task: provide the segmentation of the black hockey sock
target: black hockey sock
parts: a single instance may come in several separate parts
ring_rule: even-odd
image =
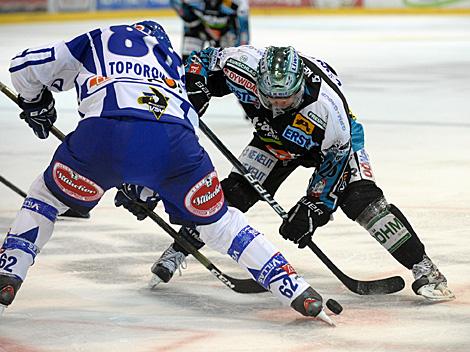
[[[400,263],[407,268],[411,270],[414,264],[416,264],[420,262],[425,254],[425,249],[424,245],[420,240],[410,224],[405,217],[397,207],[390,203],[390,212],[394,215],[400,220],[410,234],[412,236],[407,240],[391,254]]]

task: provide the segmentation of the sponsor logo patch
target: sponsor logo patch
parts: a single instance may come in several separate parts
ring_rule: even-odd
[[[195,184],[186,195],[184,201],[186,209],[193,214],[202,217],[209,217],[215,215],[222,207],[224,203],[224,197],[220,183],[216,171],[213,171]]]
[[[143,96],[138,97],[137,102],[140,104],[147,104],[149,111],[153,113],[158,121],[162,115],[165,111],[168,105],[168,98],[163,95],[159,90],[151,86],[149,87],[152,92],[143,92]],[[168,85],[170,84],[165,81]]]
[[[313,142],[311,136],[306,134],[298,128],[294,128],[290,126],[288,126],[284,131],[282,136],[289,141],[290,141],[298,145],[307,149],[310,149],[315,146],[318,146],[319,144],[315,142]]]
[[[301,114],[297,114],[294,119],[293,126],[294,127],[298,128],[307,134],[310,135],[312,134],[314,129],[315,125],[302,115]]]
[[[256,95],[258,95],[257,88],[255,82],[227,68],[223,69],[225,76],[229,79],[234,83],[245,88],[246,90],[255,94]]]
[[[90,89],[100,85],[112,79],[109,77],[101,76],[97,75],[92,77],[91,77],[88,82],[88,88]]]
[[[189,73],[198,74],[200,74],[202,70],[202,65],[194,63],[191,63],[188,70]]]
[[[69,167],[59,162],[55,162],[53,169],[53,177],[54,181],[61,191],[73,198],[83,201],[91,202],[100,199],[104,192],[102,188],[92,181],[76,172]]]

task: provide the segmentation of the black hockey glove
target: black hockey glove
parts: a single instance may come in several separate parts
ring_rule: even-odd
[[[204,114],[208,107],[211,96],[211,94],[207,86],[207,77],[206,79],[207,72],[205,68],[202,63],[201,59],[197,56],[191,56],[190,61],[186,64],[185,68],[186,74],[186,88],[189,100],[194,107],[200,118]]]
[[[29,126],[33,129],[35,135],[41,139],[47,139],[50,130],[57,118],[55,107],[55,102],[51,92],[47,89],[43,90],[41,98],[38,102],[33,103],[25,101],[20,95],[18,104],[23,111],[20,114],[20,118],[25,120]]]
[[[310,242],[316,228],[323,226],[330,220],[330,212],[322,202],[318,201],[304,195],[288,213],[288,218],[284,220],[279,229],[280,234],[284,239],[292,241],[300,248],[304,248]]]
[[[118,188],[114,201],[116,207],[122,206],[134,215],[136,216],[138,221],[145,219],[147,216],[147,209],[153,211],[157,205],[160,200],[160,198],[158,194],[145,187],[136,185],[128,184],[124,184]]]

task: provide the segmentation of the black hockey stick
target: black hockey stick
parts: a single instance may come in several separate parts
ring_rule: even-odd
[[[27,194],[12,183],[4,178],[4,177],[0,175],[0,182],[1,182],[16,193],[24,198],[28,197],[27,196]]]
[[[341,271],[323,252],[323,251],[311,241],[307,245],[338,279],[351,291],[359,295],[388,294],[397,292],[401,290],[405,287],[405,283],[402,277],[396,276],[375,280],[367,281],[357,280],[350,277]],[[259,194],[263,200],[269,204],[282,219],[287,218],[287,214],[279,203],[277,203],[271,195],[253,176],[210,129],[204,122],[200,120],[199,125],[204,134],[210,139],[219,150],[243,176]]]
[[[220,270],[207,258],[190,243],[180,235],[158,215],[154,212],[147,209],[147,215],[155,222],[189,253],[191,254],[219,280],[234,291],[238,293],[256,293],[267,292],[264,288],[255,281],[251,279],[236,279],[225,274]]]
[[[182,237],[168,224],[158,215],[154,212],[148,209],[146,209],[148,216],[155,222],[188,252],[190,253],[220,281],[235,292],[240,293],[256,293],[267,292],[264,288],[255,281],[251,279],[237,279],[225,274],[220,270],[207,258],[201,253],[190,243]],[[13,101],[18,105],[18,97],[12,90],[1,82],[0,83],[0,90],[8,96]],[[60,141],[64,141],[65,135],[59,130],[53,126],[52,126],[51,131]]]
[[[0,175],[0,182],[1,182],[16,193],[26,199],[27,195],[23,190],[22,190],[9,181],[4,178],[4,177]],[[61,214],[60,217],[82,218],[86,218],[86,219],[90,218],[90,214],[88,213],[84,215],[77,212],[72,209],[68,209],[65,213]]]

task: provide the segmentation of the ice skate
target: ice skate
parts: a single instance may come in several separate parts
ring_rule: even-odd
[[[149,288],[154,288],[162,282],[168,283],[174,274],[177,268],[181,276],[181,269],[186,269],[186,256],[182,253],[174,249],[172,244],[163,253],[159,259],[154,263],[151,269],[153,275],[149,283]]]
[[[413,266],[412,271],[415,280],[412,285],[412,288],[415,293],[422,296],[431,301],[445,301],[455,299],[455,295],[447,286],[447,281],[445,277],[425,254],[423,260]]]
[[[292,301],[291,306],[296,311],[305,316],[311,316],[323,321],[329,325],[334,326],[336,325],[331,318],[327,315],[323,309],[323,300],[320,294],[310,287],[308,287],[305,291]]]
[[[0,317],[3,312],[5,308],[13,302],[14,298],[22,283],[21,280],[13,276],[2,274],[0,274]]]

